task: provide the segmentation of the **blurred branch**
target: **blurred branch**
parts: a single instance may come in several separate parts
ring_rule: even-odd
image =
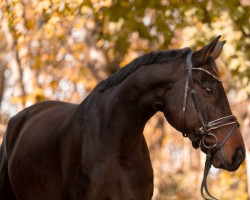
[[[11,32],[9,27],[10,27],[8,19],[3,17],[4,16],[2,13],[2,24],[1,28],[5,35],[7,44],[7,50],[10,57],[8,64],[8,65],[11,70],[12,71],[15,82],[19,87],[19,95],[20,93],[21,97],[25,97],[26,94],[24,86],[22,81],[23,75],[23,71],[21,67],[21,61],[20,63],[19,53],[17,47],[17,39],[15,39]],[[23,106],[25,105],[24,98],[23,99],[23,103],[22,101]],[[0,11],[1,13],[2,11],[2,10]]]
[[[104,52],[96,47],[96,40],[95,42],[93,36],[94,30],[92,29],[90,29],[86,27],[86,43],[88,47],[87,58],[87,63],[86,65],[98,82],[105,79],[108,75],[105,70],[107,67],[107,60],[104,54]]]
[[[0,124],[0,136],[1,138],[6,128],[6,125],[2,124]]]
[[[20,95],[22,99],[22,104],[24,108],[25,105],[25,101],[26,93],[24,84],[23,79],[23,71],[20,58],[19,54],[19,50],[18,52],[17,48],[15,48],[17,44],[16,43],[16,39],[14,43],[15,44],[13,49],[14,55],[14,59],[16,60],[18,73],[19,73],[19,77],[17,81],[21,90],[20,89],[21,93]]]
[[[1,104],[3,96],[5,85],[5,78],[4,73],[6,68],[6,64],[5,61],[1,60],[0,61],[0,106],[1,108]]]

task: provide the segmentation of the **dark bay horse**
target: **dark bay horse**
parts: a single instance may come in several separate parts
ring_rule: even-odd
[[[245,147],[235,118],[232,114],[222,85],[217,76],[218,70],[214,61],[218,58],[221,52],[224,42],[218,43],[219,36],[199,50],[194,52],[189,48],[156,52],[152,52],[136,59],[107,79],[99,83],[83,102],[79,105],[60,102],[42,102],[25,109],[10,119],[2,144],[0,154],[0,200],[151,200],[153,192],[153,172],[147,146],[143,134],[143,130],[146,123],[157,111],[162,111],[170,124],[190,139],[195,148],[201,147],[202,151],[206,153],[210,152],[211,162],[215,167],[233,171],[239,167],[245,156]]]

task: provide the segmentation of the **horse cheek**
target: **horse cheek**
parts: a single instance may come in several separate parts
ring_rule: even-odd
[[[168,93],[165,97],[164,101],[163,112],[166,119],[171,125],[172,126],[176,129],[180,131],[181,131],[181,129],[182,105],[181,101],[176,97],[177,95],[173,93]]]

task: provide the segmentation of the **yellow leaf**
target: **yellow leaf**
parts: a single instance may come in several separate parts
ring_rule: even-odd
[[[31,18],[30,20],[26,20],[26,24],[25,25],[27,29],[32,29],[30,30],[35,29],[36,25],[36,23],[35,18]]]

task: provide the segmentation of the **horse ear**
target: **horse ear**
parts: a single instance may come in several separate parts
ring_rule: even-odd
[[[223,47],[226,42],[227,41],[222,41],[221,43],[217,44],[211,55],[211,56],[215,61],[220,55]]]
[[[217,43],[221,36],[220,35],[218,36],[211,42],[205,46],[201,49],[197,51],[196,50],[193,54],[193,58],[194,62],[203,63],[205,63],[207,60],[212,54],[215,48]]]

